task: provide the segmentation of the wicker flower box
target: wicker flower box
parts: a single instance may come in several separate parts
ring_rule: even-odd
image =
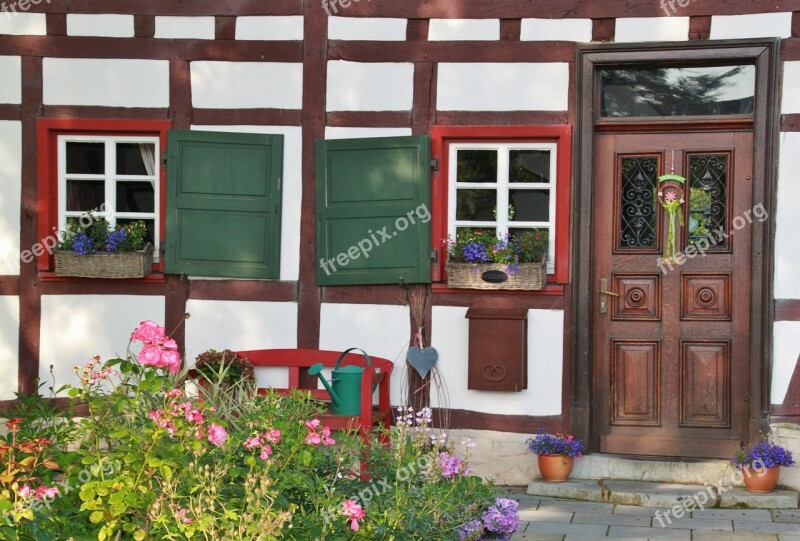
[[[508,265],[501,263],[461,263],[447,262],[448,286],[452,288],[495,290],[541,290],[545,285],[547,277],[546,262],[536,263],[518,263],[519,271],[510,274]]]
[[[91,278],[121,279],[130,278],[141,278],[151,273],[153,264],[153,245],[148,243],[143,250],[138,251],[114,253],[94,253],[87,255],[77,255],[71,250],[55,250],[56,274],[63,276]]]

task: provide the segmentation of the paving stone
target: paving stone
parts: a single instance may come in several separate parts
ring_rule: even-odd
[[[577,513],[577,512],[588,513],[612,513],[614,507],[612,504],[595,502],[582,502],[557,500],[551,501],[540,501],[539,510],[548,509],[557,511]]]
[[[731,520],[704,518],[692,518],[684,517],[684,518],[672,520],[672,522],[665,524],[664,528],[672,528],[698,530],[718,530],[733,531],[733,524]],[[660,526],[660,522],[654,519],[653,526]]]
[[[650,540],[659,541],[690,541],[691,537],[690,530],[659,528],[648,528],[620,526],[611,526],[609,532],[608,537],[615,539],[624,539],[640,541]]]
[[[712,507],[716,505],[716,496],[710,495],[704,486],[626,481],[605,481],[604,485],[608,491],[606,495],[609,502],[618,504],[637,505],[649,507],[670,507],[679,506],[691,502],[690,508],[697,506],[696,502],[691,501],[702,493],[703,504],[707,507]]]
[[[784,523],[795,523],[800,524],[800,510],[778,510],[774,512],[774,521]]]
[[[565,535],[559,534],[540,534],[528,532],[517,532],[511,537],[511,541],[563,541]]]
[[[692,518],[699,518],[738,520],[769,522],[773,521],[770,511],[766,510],[724,509],[707,509],[703,510],[696,510],[692,512]]]
[[[631,515],[643,515],[653,517],[659,511],[662,515],[669,510],[665,508],[644,507],[631,505],[618,504],[614,506],[614,514]]]
[[[567,499],[600,502],[604,501],[604,490],[597,480],[593,480],[569,479],[562,483],[557,483],[547,482],[540,480],[534,480],[528,485],[527,494],[534,496],[554,497]]]
[[[770,493],[764,494],[760,494],[752,493],[742,488],[731,488],[720,495],[720,507],[725,508],[777,509],[797,509],[798,505],[798,492],[787,490],[776,490]]]
[[[555,522],[568,523],[572,521],[573,516],[573,512],[567,512],[550,509],[542,509],[538,510],[517,511],[521,521],[534,522]]]
[[[567,535],[564,539],[564,541],[607,541],[609,538],[605,536],[599,537],[590,537],[575,535]]]
[[[749,532],[726,532],[706,530],[704,531],[692,531],[692,541],[778,541],[778,536],[774,534],[765,534]]]
[[[772,523],[736,520],[732,522],[735,531],[742,531],[768,533],[773,533],[800,534],[800,525],[789,523]]]
[[[551,522],[530,522],[525,533],[533,533],[570,534],[591,537],[602,537],[606,535],[609,526],[603,525],[577,524]]]
[[[779,534],[778,538],[779,538],[780,541],[800,541],[800,535],[788,534]]]
[[[627,526],[638,526],[649,527],[651,524],[651,517],[644,515],[630,515],[602,513],[579,513],[574,514],[573,523],[618,525]]]

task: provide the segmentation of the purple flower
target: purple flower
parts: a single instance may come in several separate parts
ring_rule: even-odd
[[[105,243],[105,250],[108,252],[115,252],[119,251],[122,246],[127,240],[127,233],[123,228],[110,232],[107,237]]]
[[[94,242],[92,238],[83,231],[75,233],[72,240],[73,250],[76,255],[88,255],[94,251]]]
[[[792,466],[795,462],[790,451],[768,440],[767,436],[761,435],[753,445],[739,450],[731,461],[737,469],[741,470],[742,466],[746,466],[752,468],[759,468],[781,466]]]
[[[495,503],[481,516],[486,531],[494,533],[494,538],[503,538],[511,535],[519,529],[520,521],[517,512],[518,506],[518,502],[507,498],[496,498]]]
[[[474,541],[479,540],[484,531],[483,524],[478,520],[472,520],[462,525],[458,529],[460,541]]]
[[[446,452],[439,453],[439,467],[444,478],[453,478],[460,474],[466,475],[467,473],[461,471],[462,462],[461,459]]]
[[[545,433],[541,427],[536,434],[526,440],[529,450],[538,455],[545,454],[563,455],[574,458],[580,459],[584,450],[583,440],[575,440],[573,436],[568,434],[566,435],[558,433],[554,434]]]

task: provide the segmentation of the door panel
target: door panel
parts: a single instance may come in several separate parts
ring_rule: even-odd
[[[593,227],[594,268],[593,333],[595,432],[599,437],[601,451],[637,455],[728,458],[745,436],[749,392],[750,284],[750,229],[731,229],[751,209],[752,135],[748,132],[720,132],[714,133],[634,134],[598,134]],[[676,261],[661,260],[668,242],[669,217],[656,199],[658,176],[672,171],[687,178],[683,208],[684,222],[676,221],[676,250],[684,256]]]

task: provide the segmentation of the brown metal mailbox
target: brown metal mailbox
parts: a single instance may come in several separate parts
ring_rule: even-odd
[[[466,317],[469,321],[468,389],[473,390],[518,392],[527,388],[527,309],[471,308],[467,312]]]

